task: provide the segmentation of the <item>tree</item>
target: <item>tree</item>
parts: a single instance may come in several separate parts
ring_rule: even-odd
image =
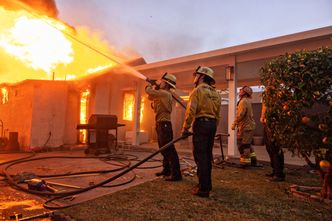
[[[265,88],[263,95],[264,100],[268,109],[266,115],[267,121],[267,125],[273,132],[273,137],[281,146],[295,153],[301,154],[309,164],[320,172],[323,181],[322,196],[325,198],[331,198],[332,180],[332,175],[330,171],[332,159],[332,49],[328,48],[321,48],[316,50],[310,51],[303,50],[289,54],[282,55],[265,64],[260,71],[261,81]],[[309,159],[311,155],[315,156],[316,162],[312,163]]]

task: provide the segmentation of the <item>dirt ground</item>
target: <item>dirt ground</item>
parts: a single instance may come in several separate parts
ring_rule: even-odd
[[[183,181],[177,182],[167,182],[161,179],[154,180],[116,193],[98,198],[64,210],[65,213],[78,220],[90,221],[105,220],[293,220],[332,220],[332,205],[300,199],[293,196],[288,189],[291,184],[308,185],[319,185],[319,180],[318,176],[307,169],[288,169],[285,182],[271,182],[265,177],[265,173],[269,172],[270,166],[264,166],[263,168],[243,169],[227,166],[223,169],[217,168],[213,168],[213,190],[210,198],[200,198],[191,194],[192,187],[198,182],[196,177],[185,176]]]

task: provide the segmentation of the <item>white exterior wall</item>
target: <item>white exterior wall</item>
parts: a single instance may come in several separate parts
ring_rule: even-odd
[[[76,128],[79,123],[80,115],[80,94],[79,90],[72,87],[70,87],[68,91],[67,102],[66,118],[64,136],[64,144],[76,144],[78,140],[78,131]]]
[[[31,118],[32,120],[31,131],[30,148],[41,147],[46,146],[57,147],[64,144],[65,127],[66,119],[67,102],[68,92],[68,86],[67,82],[54,82],[50,81],[48,82],[36,82],[33,87],[34,91],[33,95],[32,106],[33,109]]]

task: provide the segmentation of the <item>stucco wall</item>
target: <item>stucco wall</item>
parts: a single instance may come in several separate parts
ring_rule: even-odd
[[[72,86],[70,86],[69,91],[68,89],[66,116],[65,126],[64,137],[64,144],[76,144],[78,140],[78,131],[76,128],[79,123],[80,111],[79,113],[80,105],[80,91],[76,88]]]
[[[30,144],[31,148],[40,147],[56,147],[64,144],[65,127],[66,119],[67,104],[68,88],[68,82],[56,81],[36,81],[33,86],[32,114],[31,137]]]
[[[9,132],[18,132],[18,141],[20,145],[20,149],[25,150],[29,148],[30,142],[31,122],[33,89],[32,85],[30,81],[24,81],[26,82],[13,86],[6,87],[8,90],[8,103],[4,104],[0,103],[0,120],[2,120],[4,125],[5,135],[8,139]]]

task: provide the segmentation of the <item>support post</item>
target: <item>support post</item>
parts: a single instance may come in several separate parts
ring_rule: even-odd
[[[234,67],[234,71],[233,80],[228,81],[229,96],[228,113],[228,132],[230,135],[228,138],[228,156],[233,156],[233,157],[238,155],[237,147],[236,132],[236,131],[231,129],[232,124],[235,118],[236,113],[237,99],[237,68],[236,57],[234,57],[234,60],[233,64],[229,64]]]
[[[139,145],[140,143],[139,135],[140,131],[140,118],[141,100],[141,82],[138,82],[136,81],[134,86],[135,90],[135,98],[134,113],[134,117],[133,134],[132,145]]]

